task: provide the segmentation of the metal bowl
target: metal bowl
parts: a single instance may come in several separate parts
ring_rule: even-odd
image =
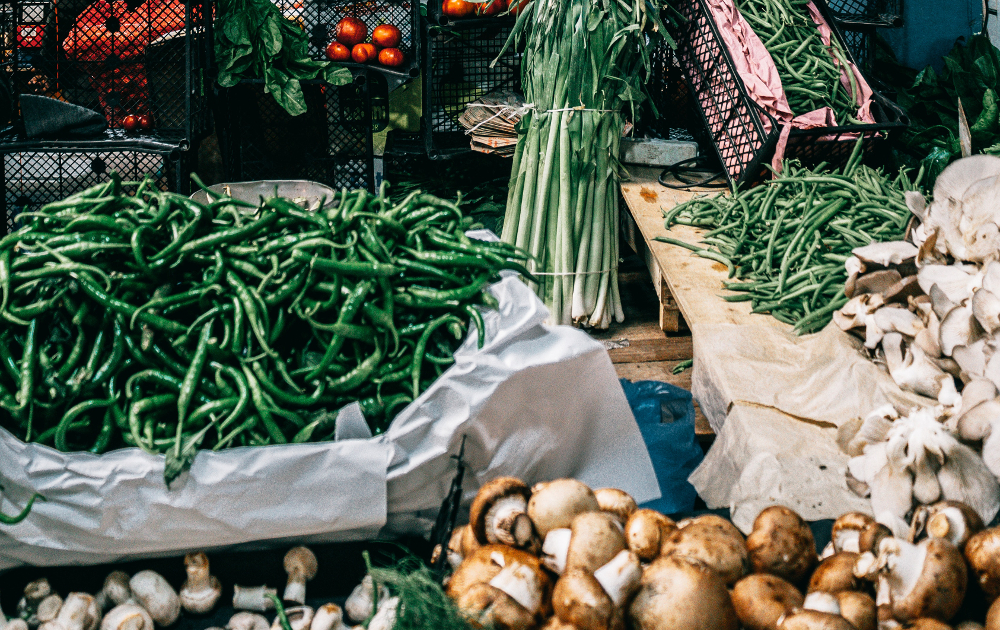
[[[258,203],[261,197],[268,198],[276,195],[285,198],[290,199],[309,210],[317,210],[325,197],[326,203],[332,203],[336,198],[337,193],[331,188],[319,183],[302,180],[262,180],[254,181],[216,184],[208,187],[211,191],[230,196],[235,199],[252,203]],[[203,204],[209,203],[208,194],[202,190],[198,190],[189,197]]]

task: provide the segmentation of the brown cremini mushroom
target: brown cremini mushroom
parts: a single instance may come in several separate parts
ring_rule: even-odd
[[[573,479],[558,479],[553,481],[537,483],[533,486],[531,497],[528,502],[527,512],[539,536],[544,539],[550,530],[560,528],[568,528],[573,519],[580,513],[599,511],[600,507],[592,490],[580,481]]]
[[[858,544],[860,553],[870,552],[877,554],[880,544],[883,539],[893,537],[892,531],[886,526],[880,523],[874,521],[864,527],[859,536]]]
[[[701,562],[674,555],[662,555],[644,569],[639,589],[629,608],[628,617],[634,630],[736,630],[739,623],[724,581],[717,573]]]
[[[730,592],[733,606],[741,624],[747,630],[776,630],[778,621],[793,610],[802,606],[804,599],[800,591],[788,582],[776,576],[768,574],[751,574],[738,581]]]
[[[629,518],[625,525],[625,534],[628,547],[642,560],[647,562],[651,561],[659,555],[663,541],[676,527],[676,523],[668,517],[654,510],[642,508],[635,511]]]
[[[877,562],[889,588],[893,616],[901,622],[909,622],[926,617],[946,621],[950,620],[961,606],[967,587],[967,569],[961,553],[955,546],[943,539],[928,538],[915,545],[898,539],[886,539],[881,543]]]
[[[910,542],[915,542],[926,536],[945,539],[960,549],[964,549],[965,545],[971,536],[983,529],[982,520],[976,511],[966,504],[958,501],[941,501],[930,505],[922,505],[917,507],[911,522]]]
[[[580,630],[607,630],[615,626],[621,627],[622,618],[613,601],[593,575],[581,569],[570,569],[559,578],[553,590],[552,601],[553,611],[556,617]]]
[[[928,618],[920,618],[904,626],[908,630],[952,630],[952,626],[936,619]]]
[[[522,548],[531,541],[534,533],[532,523],[527,513],[527,506],[531,491],[522,480],[512,477],[499,477],[484,484],[480,489],[470,507],[470,525],[479,544],[499,543]]]
[[[831,535],[831,542],[835,552],[846,551],[860,553],[859,540],[862,532],[866,527],[875,522],[871,516],[858,512],[848,512],[837,518],[832,526]]]
[[[454,529],[448,545],[447,558],[449,563],[453,569],[458,567],[464,559],[470,555],[481,546],[476,537],[470,523],[465,525]]]
[[[985,630],[1000,630],[1000,600],[996,600],[990,607],[987,613],[985,621]]]
[[[967,542],[964,550],[964,554],[969,566],[975,575],[979,585],[988,602],[996,600],[1000,595],[1000,526],[980,531],[972,536]]]
[[[719,574],[727,585],[733,584],[748,572],[749,564],[746,545],[742,535],[731,522],[715,515],[708,514],[679,522],[677,528],[668,535],[661,548],[661,556],[676,555],[700,561]]]
[[[778,625],[778,630],[856,630],[844,617],[837,614],[804,609],[792,613],[781,620]]]
[[[246,612],[238,612],[232,616],[226,626],[226,630],[269,630],[270,625],[264,616],[256,613]]]
[[[609,513],[615,516],[623,527],[626,524],[631,516],[638,508],[638,507],[633,497],[625,491],[613,488],[602,488],[594,490],[594,493],[601,511]]]
[[[877,607],[874,599],[865,592],[845,590],[835,593],[840,610],[840,614],[858,630],[877,630]]]
[[[608,562],[627,547],[622,529],[615,516],[605,512],[588,512],[576,516],[571,523],[568,537],[564,528],[550,531],[543,545],[543,561],[546,566],[558,574],[570,569],[582,569],[590,574]]]
[[[100,592],[96,595],[95,600],[99,610],[103,611],[110,607],[118,606],[127,602],[132,596],[129,585],[129,576],[122,571],[113,571],[106,578]]]
[[[538,621],[534,615],[501,590],[486,583],[478,583],[473,585],[458,597],[455,602],[459,610],[466,615],[480,627],[484,626],[491,627],[497,630],[531,630],[538,626]]]
[[[793,583],[799,583],[807,576],[817,561],[815,542],[812,532],[808,525],[799,515],[789,508],[781,506],[772,506],[763,510],[754,521],[753,529],[747,538],[746,545],[750,562],[754,572],[774,574]]]
[[[842,551],[826,558],[818,565],[810,578],[808,588],[809,592],[817,591],[831,593],[847,590],[858,590],[862,587],[854,573],[854,569],[860,554],[847,551]]]

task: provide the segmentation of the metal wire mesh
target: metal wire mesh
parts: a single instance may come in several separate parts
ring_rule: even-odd
[[[184,171],[182,158],[165,153],[122,150],[47,151],[40,148],[33,150],[3,153],[3,211],[5,219],[5,233],[15,228],[17,214],[25,210],[35,210],[44,204],[59,200],[96,184],[108,181],[112,172],[117,172],[122,179],[136,181],[148,174],[153,177],[156,186],[163,190],[181,191]]]
[[[96,110],[104,114],[112,128],[122,127],[126,115],[148,115],[153,128],[162,138],[187,139],[205,130],[208,122],[207,93],[210,88],[205,72],[209,65],[211,46],[211,8],[200,1],[162,0],[87,1],[19,0],[13,3],[9,21],[4,26],[5,38],[12,42],[13,62],[9,79],[16,94],[30,93],[53,97]]]
[[[470,26],[458,25],[448,28],[426,25],[427,52],[424,62],[424,107],[422,125],[428,154],[435,156],[445,153],[470,150],[468,137],[457,120],[467,105],[488,93],[509,90],[520,91],[520,55],[512,47],[497,60],[514,24],[511,18],[501,19],[476,20]]]
[[[372,72],[360,81],[344,86],[335,87],[322,83],[308,83],[302,86],[308,108],[305,114],[294,117],[289,115],[259,83],[245,83],[225,91],[222,96],[220,139],[223,151],[223,167],[227,178],[233,181],[267,179],[307,179],[326,184],[336,189],[343,187],[374,189],[372,134],[384,128],[387,120],[388,102],[384,79]]]
[[[830,0],[828,4],[830,11],[837,20],[843,24],[851,24],[881,26],[900,26],[902,22],[902,0]]]

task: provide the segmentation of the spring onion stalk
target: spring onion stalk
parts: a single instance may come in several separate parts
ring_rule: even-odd
[[[512,170],[502,239],[528,251],[534,258],[529,268],[537,277],[531,285],[550,310],[550,322],[607,328],[612,320],[624,320],[617,280],[618,242],[618,182],[622,173],[619,161],[620,141],[624,125],[623,108],[641,99],[642,87],[650,68],[650,49],[667,36],[653,0],[534,0],[520,15],[507,45],[524,42],[521,75],[528,110],[522,119]]]

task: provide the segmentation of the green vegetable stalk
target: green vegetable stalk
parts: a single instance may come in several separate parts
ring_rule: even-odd
[[[658,14],[660,9],[650,0],[534,0],[519,17],[509,42],[526,41],[521,71],[526,101],[532,105],[522,121],[511,177],[502,240],[530,252],[538,280],[532,286],[550,309],[552,323],[574,323],[603,328],[624,318],[617,285],[619,144],[623,128],[622,107],[641,100],[643,82],[649,70],[649,51],[666,33]]]
[[[44,501],[47,500],[38,493],[34,493],[25,506],[19,513],[12,515],[7,515],[0,511],[0,524],[9,525],[14,525],[23,521],[30,513],[36,500]],[[0,486],[0,491],[2,491],[4,487]]]
[[[216,8],[217,14],[215,26],[215,50],[218,67],[218,84],[223,87],[233,87],[242,80],[263,80],[265,88],[290,115],[296,116],[305,112],[307,108],[300,81],[305,80],[322,79],[333,85],[344,85],[352,81],[351,73],[345,68],[336,66],[327,61],[314,60],[309,56],[307,35],[299,24],[286,18],[270,0],[220,0]]]

